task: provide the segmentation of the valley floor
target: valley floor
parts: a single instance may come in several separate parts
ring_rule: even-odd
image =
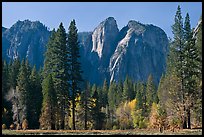
[[[135,129],[133,130],[2,130],[2,134],[5,135],[202,135],[202,129],[188,129],[176,131],[175,132],[169,131],[165,131],[162,133],[159,132],[159,130],[141,129]]]

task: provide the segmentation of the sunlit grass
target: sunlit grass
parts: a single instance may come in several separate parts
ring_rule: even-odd
[[[2,130],[2,134],[5,135],[44,135],[42,134],[49,135],[160,135],[164,134],[169,135],[177,135],[175,134],[182,135],[202,135],[202,129],[194,129],[188,130],[188,129],[176,131],[177,132],[165,131],[162,133],[159,132],[159,130],[143,129],[136,129],[134,130]]]

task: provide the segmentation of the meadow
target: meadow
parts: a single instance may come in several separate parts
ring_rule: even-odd
[[[5,135],[202,135],[202,129],[188,129],[178,130],[174,132],[170,131],[167,131],[167,130],[162,133],[159,132],[159,130],[151,129],[135,129],[131,130],[2,130],[2,134]]]

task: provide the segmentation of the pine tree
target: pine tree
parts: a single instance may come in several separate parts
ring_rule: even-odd
[[[162,97],[166,95],[163,94],[164,86],[163,88],[165,77],[165,76],[163,73],[160,79],[159,85],[157,91],[157,95],[159,99],[159,102],[160,106],[164,107],[164,106],[166,99],[165,100],[161,100],[164,98]]]
[[[56,102],[57,98],[56,93],[54,87],[54,85],[51,74],[44,78],[42,85],[43,99],[43,101],[42,106],[40,119],[39,120],[40,124],[40,128],[43,129],[55,129],[55,121],[56,109],[57,105]]]
[[[97,88],[98,98],[99,103],[100,101],[100,107],[99,105],[100,108],[103,107],[103,96],[102,87],[98,86]]]
[[[116,100],[117,90],[117,86],[115,82],[111,82],[109,87],[108,98],[108,103],[111,110],[115,110],[114,109],[116,106]]]
[[[122,99],[123,88],[123,84],[122,81],[119,81],[117,85],[117,90],[116,94],[117,92],[116,97],[116,104],[117,106],[121,103]]]
[[[9,87],[8,82],[9,73],[8,70],[8,66],[6,62],[7,61],[2,61],[2,103],[3,107],[2,108],[2,113],[5,106],[3,105],[5,105],[5,101],[4,97],[7,92],[8,92],[8,87],[9,89],[8,85]]]
[[[43,76],[45,79],[47,75],[51,74],[52,76],[54,86],[57,97],[57,108],[55,118],[55,122],[56,129],[64,129],[65,127],[65,116],[68,112],[69,102],[68,103],[69,89],[69,80],[70,78],[68,73],[69,71],[70,66],[69,61],[70,61],[68,56],[69,56],[66,38],[66,33],[62,23],[60,23],[59,27],[55,33],[55,29],[53,31],[47,45],[47,50],[45,54],[44,68],[43,71]]]
[[[123,91],[123,101],[125,101],[129,100],[129,101],[133,99],[134,98],[133,91],[134,93],[133,89],[133,85],[131,80],[127,75],[126,78],[124,82]]]
[[[9,71],[7,62],[2,60],[2,114],[6,114],[4,115],[2,115],[2,124],[6,124],[7,127],[11,125],[10,124],[12,123],[12,116],[11,112],[12,106],[11,102],[4,98],[7,96],[9,89]]]
[[[150,74],[148,78],[146,92],[147,106],[150,107],[151,107],[153,102],[157,103],[158,99],[157,101],[156,87],[153,81],[153,78],[151,74]]]
[[[137,85],[137,91],[136,100],[139,95],[139,92],[141,94],[141,98],[137,100],[138,102],[138,104],[136,104],[139,108],[140,102],[142,106],[141,105],[142,111],[142,115],[144,116],[148,115],[146,114],[147,112],[147,105],[146,101],[147,103],[146,95],[146,91],[145,86],[146,88],[145,84],[141,83],[143,82],[138,82]]]
[[[30,121],[29,127],[31,128],[38,129],[39,127],[39,119],[41,110],[42,100],[42,91],[40,77],[37,71],[35,66],[34,66],[31,73],[30,78],[30,87],[31,91],[30,95],[29,99],[30,98],[29,108],[30,116],[31,116],[29,121]]]
[[[198,64],[199,60],[199,54],[197,49],[195,46],[195,39],[193,39],[193,35],[191,29],[190,22],[190,18],[188,12],[185,19],[184,31],[185,45],[184,52],[185,56],[184,61],[184,74],[185,72],[184,79],[184,88],[186,93],[185,94],[185,103],[187,108],[186,109],[187,113],[188,125],[189,130],[191,128],[190,119],[190,111],[192,107],[193,103],[192,100],[195,100],[195,96],[197,91],[197,82],[196,78],[198,77],[199,71],[198,73],[199,68]]]
[[[82,73],[81,69],[81,65],[79,61],[80,56],[79,53],[79,47],[78,36],[77,31],[78,31],[76,27],[75,20],[72,20],[70,24],[68,34],[68,53],[70,53],[69,60],[70,58],[71,71],[70,69],[71,83],[71,92],[72,106],[73,104],[72,111],[73,121],[73,125],[72,129],[75,130],[75,98],[78,92],[79,94],[81,86],[82,78],[81,73]]]
[[[54,65],[53,58],[54,58],[53,54],[54,50],[54,43],[56,31],[54,29],[51,33],[51,35],[48,42],[46,46],[46,51],[44,55],[45,57],[44,62],[44,66],[42,70],[42,78],[45,78],[46,77],[53,72],[52,66]]]
[[[91,107],[90,106],[91,103],[90,96],[91,98],[90,94],[91,90],[91,86],[89,82],[86,82],[85,84],[85,88],[84,92],[82,92],[81,96],[82,106],[84,110],[84,129],[87,130],[88,128],[88,121],[90,121],[90,111]]]
[[[27,58],[26,57],[25,64],[27,70],[27,74],[30,76],[32,69]]]
[[[175,21],[172,27],[173,32],[174,36],[173,46],[176,57],[175,64],[175,66],[177,74],[181,81],[181,92],[183,96],[182,99],[183,105],[184,103],[185,105],[184,99],[185,94],[184,89],[184,74],[185,76],[184,71],[184,41],[184,34],[183,23],[183,19],[181,14],[181,10],[180,6],[178,6],[176,14],[174,20]],[[184,130],[186,127],[187,129],[186,117],[187,116],[184,116],[183,125]],[[184,111],[186,110],[185,106],[184,104]]]
[[[59,107],[58,114],[59,114],[57,123],[59,123],[59,127],[60,129],[64,129],[65,125],[65,113],[66,115],[65,109],[68,108],[67,104],[69,103],[65,101],[69,100],[68,99],[69,91],[69,82],[68,84],[69,77],[68,70],[69,66],[68,57],[68,51],[66,43],[66,33],[62,23],[60,23],[59,27],[55,35],[53,50],[57,50],[55,51],[53,51],[53,61],[52,59],[53,64],[52,69],[53,69],[52,73],[55,90],[57,94],[58,100],[57,102]]]
[[[21,59],[17,58],[15,60],[10,62],[9,65],[9,81],[10,87],[14,88],[15,89],[17,85],[17,79],[21,64],[20,60]]]
[[[102,126],[105,118],[105,114],[101,112],[101,106],[100,108],[101,104],[100,106],[101,101],[100,103],[99,98],[97,90],[95,90],[93,95],[92,97],[94,101],[94,105],[91,110],[92,118],[94,122],[93,121],[93,125],[94,129],[98,130],[102,129]]]
[[[102,94],[103,98],[102,101],[103,99],[103,101],[102,105],[103,103],[103,107],[107,107],[108,103],[108,83],[106,79],[105,79],[103,83],[102,91],[103,95]]]
[[[28,98],[30,94],[30,88],[29,77],[27,69],[25,64],[25,60],[23,59],[21,63],[21,68],[20,66],[19,74],[17,80],[17,91],[15,92],[19,92],[20,96],[19,97],[19,102],[20,100],[19,106],[21,107],[20,116],[20,123],[22,123],[24,119],[28,119],[28,108],[29,110],[28,105],[29,101],[28,99],[30,98]]]
[[[137,110],[142,109],[143,104],[142,99],[141,91],[137,91],[136,98],[137,102],[136,105],[136,109],[139,109]]]
[[[116,109],[117,105],[116,103],[117,101],[116,102],[117,97],[116,99],[117,93],[117,86],[115,82],[114,81],[110,83],[108,94],[108,104],[109,106],[108,111],[109,109],[108,114],[108,122],[112,122],[110,123],[113,124],[114,118],[114,113]]]

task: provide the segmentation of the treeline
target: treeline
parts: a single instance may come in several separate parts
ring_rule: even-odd
[[[2,62],[2,124],[5,124],[8,129],[10,125],[13,129],[15,124],[16,128],[20,128],[20,124],[21,124],[21,126],[24,121],[29,121],[29,128],[38,128],[39,126],[39,122],[40,112],[42,104],[42,96],[43,98],[41,84],[42,80],[41,73],[37,71],[35,65],[32,69],[27,60],[22,59],[22,63],[18,58],[13,61],[12,61],[8,64],[7,65],[6,61]]]
[[[67,36],[62,22],[56,32],[54,29],[47,45],[47,50],[45,54],[44,67],[38,71],[30,66],[27,60],[21,60],[17,59],[8,63],[2,61],[2,124],[8,128],[13,128],[28,127],[30,129],[79,129],[123,129],[146,128],[159,128],[162,133],[162,129],[189,128],[202,126],[202,27],[197,33],[196,38],[193,34],[188,13],[186,15],[184,23],[181,14],[180,6],[179,5],[175,17],[175,21],[172,27],[174,39],[170,41],[169,52],[167,60],[167,68],[166,73],[162,75],[158,88],[154,83],[152,75],[150,74],[146,83],[142,82],[134,82],[127,76],[125,80],[108,84],[107,80],[104,81],[102,86],[92,85],[87,81],[82,79],[82,73],[79,58],[79,44],[77,40],[77,29],[74,19],[70,24]]]
[[[202,22],[199,26],[199,32],[195,32],[191,27],[189,14],[187,13],[183,23],[183,19],[180,6],[178,6],[176,14],[174,19],[174,23],[172,26],[172,31],[174,35],[173,39],[170,43],[169,54],[167,61],[167,71],[165,75],[161,78],[159,88],[160,100],[162,107],[166,109],[174,123],[180,127],[184,129],[189,128],[190,130],[192,124],[201,126],[202,116]],[[197,33],[197,35],[194,34]]]

